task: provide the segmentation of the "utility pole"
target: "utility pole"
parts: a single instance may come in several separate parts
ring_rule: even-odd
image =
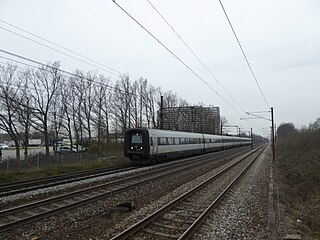
[[[253,140],[252,127],[251,129],[251,135],[250,133],[251,139],[251,149],[253,149]]]
[[[272,149],[273,161],[275,161],[275,143],[274,128],[274,120],[273,111],[273,107],[271,107],[271,119],[272,125],[271,129],[272,128],[271,132],[272,136]]]
[[[163,129],[163,96],[161,96],[160,107],[160,129]]]
[[[274,162],[275,160],[275,129],[274,116],[273,111],[273,107],[269,107],[271,108],[269,112],[271,113],[271,119],[267,118],[257,115],[257,113],[262,113],[267,111],[253,112],[246,112],[246,114],[256,117],[251,119],[262,119],[266,120],[271,121],[271,139],[272,157]],[[246,119],[244,118],[239,118],[242,119]],[[247,119],[249,119],[248,117]]]

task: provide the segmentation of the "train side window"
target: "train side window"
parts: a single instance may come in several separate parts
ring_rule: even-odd
[[[180,144],[185,144],[185,139],[184,138],[180,138]]]
[[[174,138],[174,143],[175,145],[179,145],[180,143],[180,138]]]
[[[167,141],[168,145],[173,145],[173,138],[167,138]]]
[[[167,145],[167,138],[162,138],[164,137],[160,138],[160,145]]]
[[[158,144],[159,145],[166,145],[167,143],[167,138],[159,137],[157,138]]]

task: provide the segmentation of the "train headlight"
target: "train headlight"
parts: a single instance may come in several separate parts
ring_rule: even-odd
[[[133,150],[133,147],[131,147],[131,150]]]
[[[144,147],[140,147],[141,151],[143,148]]]

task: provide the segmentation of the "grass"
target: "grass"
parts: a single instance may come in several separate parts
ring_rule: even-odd
[[[128,160],[121,155],[123,155],[122,151],[117,150],[113,150],[111,153],[113,157],[107,158],[100,158],[96,160],[85,161],[68,164],[62,164],[64,165],[59,164],[47,166],[43,166],[39,168],[24,169],[20,170],[10,171],[2,171],[0,174],[0,183],[2,184],[19,181],[24,181],[46,177],[50,176],[54,176],[74,172],[102,168],[110,167],[129,163],[129,160]]]

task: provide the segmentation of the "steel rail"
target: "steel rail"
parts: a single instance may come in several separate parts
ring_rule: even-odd
[[[194,222],[179,238],[179,240],[183,240],[188,239],[195,233],[198,228],[205,220],[208,216],[223,198],[226,194],[244,174],[246,172],[247,172],[251,165],[255,162],[265,149],[267,147],[265,147],[248,163],[245,167],[232,181],[219,195],[206,209]]]
[[[172,169],[172,166],[168,166],[134,176],[127,177],[122,179],[81,190],[51,198],[16,207],[0,211],[0,216],[1,218],[35,208],[43,207],[47,204],[50,204],[65,200],[71,197],[77,197],[77,199],[67,203],[59,203],[62,205],[57,206],[53,209],[48,208],[46,211],[22,218],[19,218],[14,221],[0,225],[0,232],[7,231],[28,223],[48,217],[60,212],[77,207],[82,205],[108,196],[112,193],[120,192],[124,190],[143,183],[168,176],[169,174],[173,174],[189,168],[193,168],[198,165],[202,165],[206,162],[212,161],[212,156],[201,155],[207,158],[203,161],[190,161],[177,164],[178,169]],[[230,153],[218,154],[217,158],[221,158],[235,154],[233,150]],[[104,189],[103,193],[96,192],[100,189]],[[145,178],[138,182],[134,182],[139,178]],[[80,197],[81,194],[87,194],[84,198]],[[170,170],[165,173],[160,173],[165,170]],[[91,196],[88,196],[89,191]],[[157,171],[159,175],[156,175]]]
[[[218,177],[222,175],[227,171],[261,149],[262,148],[258,148],[243,157],[234,163],[226,167],[215,174],[195,187],[172,201],[158,210],[122,232],[110,239],[113,240],[117,240],[128,239],[139,232],[142,229],[146,228],[147,225],[152,224],[155,220],[159,218],[179,204],[196,192],[203,188],[207,184],[214,180]],[[173,235],[169,235],[163,234],[162,237],[169,238],[177,239],[181,236]],[[191,231],[191,228],[190,230],[187,231]]]
[[[95,177],[104,176],[102,175],[111,174],[137,168],[137,166],[132,166],[132,164],[127,164],[121,166],[99,169],[89,170],[77,172],[55,176],[44,178],[32,180],[21,182],[17,182],[4,185],[0,186],[0,197],[3,197],[11,195],[44,188],[58,185],[87,179]]]

